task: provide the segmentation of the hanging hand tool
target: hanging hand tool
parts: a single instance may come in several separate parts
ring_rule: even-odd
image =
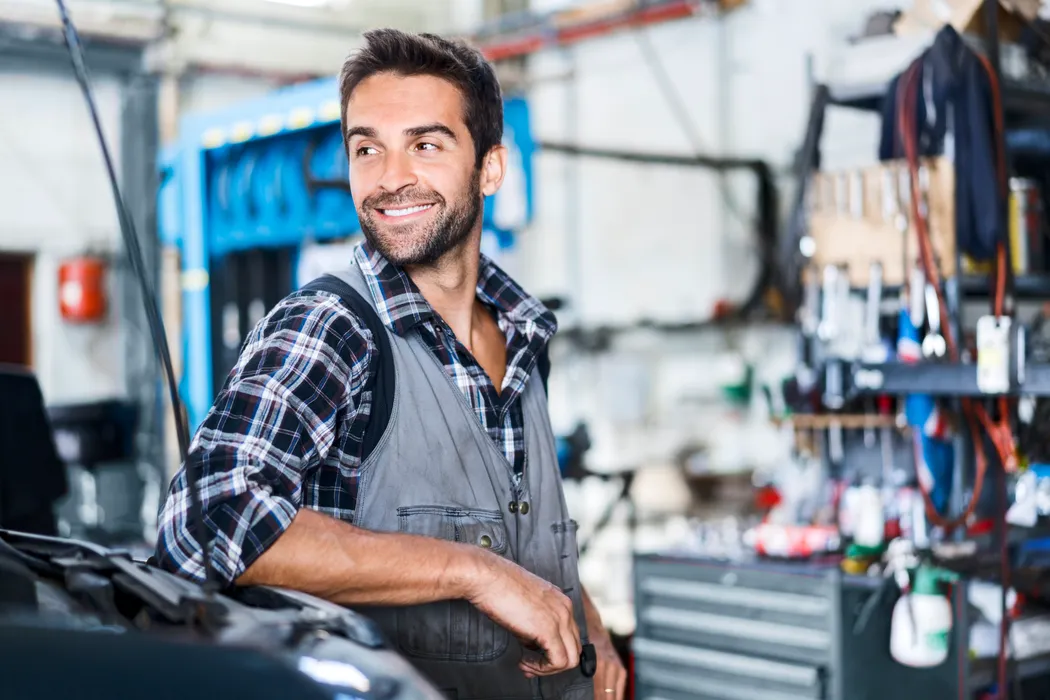
[[[839,309],[837,303],[839,295],[839,267],[835,265],[825,265],[822,272],[822,310],[821,317],[818,327],[818,338],[827,345],[838,336],[838,319]]]
[[[876,364],[884,363],[888,358],[888,351],[882,339],[880,329],[882,285],[882,263],[874,262],[870,267],[865,313],[864,347],[862,353],[862,358],[865,363]],[[870,449],[875,446],[875,436],[874,427],[869,424],[864,428],[864,446]],[[874,397],[868,396],[865,400],[866,415],[874,416]]]
[[[902,312],[909,308],[910,286],[908,276],[913,264],[909,252],[909,239],[910,229],[908,212],[910,205],[910,182],[907,169],[901,169],[898,173],[895,203],[896,211],[895,220],[897,229],[901,236],[903,257],[901,271],[901,284],[899,296],[900,302],[900,308]]]
[[[853,219],[857,221],[863,220],[864,216],[864,185],[863,174],[860,170],[849,173],[849,181],[850,193],[849,197],[850,207],[850,214]]]
[[[880,328],[883,276],[883,268],[881,263],[875,262],[870,265],[865,312],[864,345],[862,355],[864,362],[872,364],[886,362],[888,351],[882,337]]]
[[[841,332],[840,316],[843,298],[843,289],[848,295],[848,279],[844,279],[842,271],[837,265],[826,265],[823,270],[822,285],[823,301],[822,316],[818,329],[818,335],[825,345],[824,389],[822,400],[825,407],[833,411],[841,409],[845,403],[843,378],[843,361],[837,353],[837,342],[840,338]],[[841,424],[832,421],[828,428],[828,455],[830,463],[836,467],[840,465],[844,456]],[[839,199],[840,210],[844,203]]]
[[[938,360],[943,359],[947,351],[945,338],[940,331],[940,306],[936,290],[932,284],[925,284],[925,293],[929,330],[922,343],[922,350],[925,358]]]
[[[910,277],[908,282],[909,314],[912,325],[921,329],[928,312],[928,302],[925,297],[926,277],[921,267],[917,266],[910,266]]]

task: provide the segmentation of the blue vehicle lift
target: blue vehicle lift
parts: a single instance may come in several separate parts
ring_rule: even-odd
[[[349,187],[348,166],[342,143],[337,78],[328,78],[280,89],[262,97],[223,110],[188,115],[181,121],[178,141],[161,152],[162,183],[158,198],[158,224],[163,245],[177,248],[181,258],[182,326],[184,369],[180,387],[191,431],[197,428],[210,408],[218,385],[232,366],[229,351],[217,359],[215,341],[220,339],[235,357],[245,328],[222,340],[224,312],[216,299],[237,292],[236,262],[245,255],[265,264],[265,289],[251,292],[267,306],[308,280],[296,280],[296,257],[304,245],[345,240],[361,233]],[[516,231],[533,219],[533,152],[528,106],[524,99],[512,97],[505,100],[505,144],[510,150],[510,169],[503,189],[485,202],[485,232],[502,249],[512,247]]]

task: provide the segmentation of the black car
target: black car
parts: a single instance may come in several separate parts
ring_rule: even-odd
[[[369,620],[345,608],[299,592],[267,587],[240,587],[217,594],[134,558],[127,552],[108,549],[80,541],[0,530],[0,697],[10,700],[67,698],[121,700],[136,698],[164,699],[219,698],[350,700],[437,700],[444,697],[391,647]]]

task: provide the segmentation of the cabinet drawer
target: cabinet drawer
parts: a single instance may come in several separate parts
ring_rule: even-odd
[[[825,696],[825,672],[818,667],[775,661],[700,647],[680,645],[636,637],[632,643],[636,682],[639,688],[645,688],[649,698],[708,700],[716,698],[720,700],[822,700]],[[639,692],[639,700],[648,696]]]
[[[639,636],[656,640],[797,661],[816,666],[831,665],[834,614],[831,582],[824,575],[782,573],[729,567],[707,562],[682,562],[640,559],[636,570],[635,601]]]

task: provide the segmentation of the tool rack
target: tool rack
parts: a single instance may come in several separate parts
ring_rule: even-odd
[[[788,234],[783,241],[787,280],[800,282],[808,261],[806,240],[808,235],[808,187],[812,175],[820,169],[820,142],[826,110],[833,106],[879,112],[888,84],[860,85],[821,84],[815,89],[805,133],[795,172],[800,187],[794,199]],[[842,377],[842,389],[846,399],[875,395],[927,394],[944,398],[990,398],[1002,395],[983,392],[978,380],[978,366],[963,352],[961,362],[948,361],[908,363],[893,361],[873,364],[862,361],[850,362]],[[984,0],[985,26],[984,49],[1001,87],[1003,117],[1006,130],[1050,121],[1050,85],[1003,78],[1000,68],[998,30],[998,3],[994,0]],[[965,303],[989,297],[989,276],[964,274],[960,251],[955,246],[955,275],[944,280],[943,290],[954,337],[962,339],[960,313]],[[1026,362],[1022,329],[1012,339],[1008,395],[1050,396],[1050,364]],[[1017,301],[1050,300],[1050,271],[1034,274],[1014,275],[1009,255],[1009,226],[1000,229],[1007,252],[1005,291],[1005,308],[1008,314],[1015,310]],[[955,468],[952,507],[957,510],[963,506],[962,481],[972,470],[973,452],[960,430],[955,438]],[[801,294],[801,287],[789,290],[790,303],[798,309]],[[807,339],[800,333],[803,352],[808,352]],[[1008,169],[1012,172],[1010,151],[1006,150]],[[1006,148],[1005,139],[1000,137],[998,148]]]
[[[805,237],[807,184],[820,164],[820,142],[826,108],[836,106],[879,112],[887,86],[883,84],[864,85],[821,85],[815,90],[806,131],[795,174],[800,186],[793,205],[790,230],[786,240],[789,279],[799,280],[806,257],[799,245]],[[921,393],[939,396],[976,397],[999,395],[982,392],[978,386],[976,365],[963,361],[958,363],[924,363],[908,364],[893,362],[878,364],[854,363],[847,375],[847,394],[853,396],[869,393],[894,394]],[[1023,83],[1002,76],[999,58],[997,0],[985,0],[985,50],[1001,87],[1004,122],[1007,129],[1043,120],[1050,120],[1050,85]],[[1017,300],[1050,300],[1050,272],[1014,276],[1009,254],[1008,226],[1002,226],[1003,243],[1007,249],[1006,308],[1009,314]],[[988,297],[989,278],[984,275],[960,274],[945,280],[944,292],[956,338],[960,338],[959,313],[963,302]],[[1050,396],[1050,364],[1028,364],[1020,348],[1015,348],[1015,361],[1011,363],[1010,395]],[[963,270],[960,253],[956,246],[955,271]],[[1001,138],[997,148],[1006,148]],[[1007,162],[1011,161],[1008,149]]]

